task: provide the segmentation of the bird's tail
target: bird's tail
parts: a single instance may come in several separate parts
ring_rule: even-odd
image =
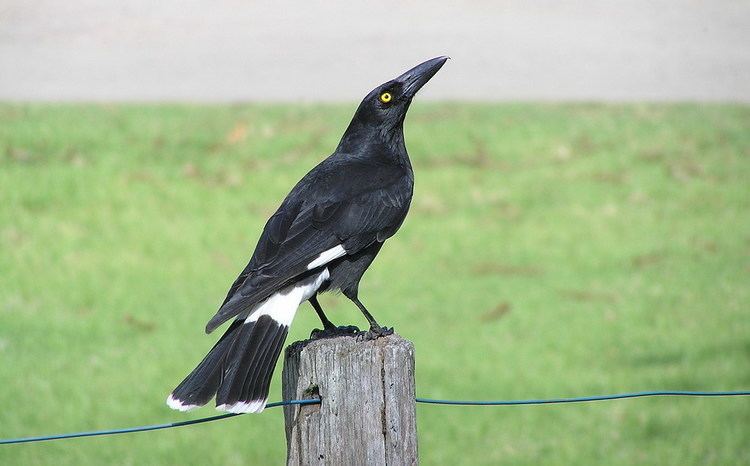
[[[247,319],[236,319],[217,343],[198,365],[173,391],[167,399],[168,406],[179,411],[188,411],[206,404],[216,395],[217,409],[234,413],[261,412],[266,404],[273,372],[288,332],[289,326],[300,303],[300,297],[292,293],[284,293],[285,290],[275,294],[257,306]]]

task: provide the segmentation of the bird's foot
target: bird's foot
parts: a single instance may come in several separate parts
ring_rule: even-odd
[[[310,339],[316,340],[314,339],[330,338],[340,336],[355,335],[360,333],[360,329],[355,326],[327,326],[323,329],[314,329],[310,335]]]
[[[394,332],[393,328],[377,326],[371,326],[367,332],[362,333],[362,340],[367,341],[371,340],[375,340],[378,338],[387,336],[393,334]]]

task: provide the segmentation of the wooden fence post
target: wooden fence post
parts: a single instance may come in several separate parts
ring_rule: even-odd
[[[367,341],[348,336],[298,342],[286,348],[282,379],[284,399],[300,399],[321,396],[321,404],[284,406],[287,446],[287,465],[414,465],[418,463],[416,428],[414,365],[414,349],[412,343],[394,334],[389,336]]]

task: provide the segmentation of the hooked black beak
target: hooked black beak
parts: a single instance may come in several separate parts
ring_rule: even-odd
[[[413,98],[416,94],[437,72],[450,57],[445,56],[441,56],[426,61],[409,70],[394,80],[404,84],[403,96],[409,100]]]

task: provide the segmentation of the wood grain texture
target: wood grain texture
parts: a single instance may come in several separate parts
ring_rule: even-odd
[[[364,341],[348,336],[294,343],[286,349],[283,373],[283,399],[300,399],[320,396],[322,401],[319,405],[285,406],[288,465],[414,465],[418,463],[416,424],[414,366],[414,349],[412,343],[395,334],[375,340]]]

